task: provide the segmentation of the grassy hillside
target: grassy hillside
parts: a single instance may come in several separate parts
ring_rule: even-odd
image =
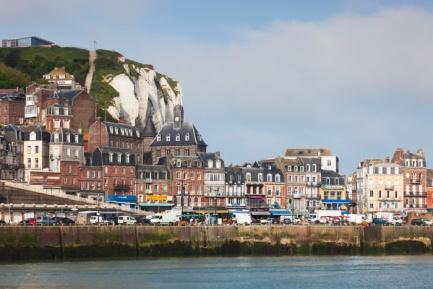
[[[20,87],[24,87],[33,82],[44,83],[42,76],[50,71],[55,67],[65,67],[66,71],[74,75],[76,80],[83,85],[89,68],[89,54],[88,50],[70,47],[54,47],[50,48],[40,47],[31,47],[27,48],[0,48],[0,88]],[[91,89],[90,93],[96,100],[98,108],[98,115],[104,116],[107,108],[113,104],[113,98],[119,94],[107,83],[103,79],[110,75],[114,76],[124,72],[123,64],[118,60],[121,55],[117,52],[101,49],[97,51],[96,67]],[[149,64],[142,64],[125,58],[125,62],[129,67],[130,72],[130,77],[137,77],[137,73],[133,70],[133,66],[153,69],[153,66]],[[157,72],[157,81],[162,77],[166,78],[170,86],[175,87],[177,82],[173,79]]]
[[[28,48],[22,49],[14,48],[0,48],[0,62],[10,67],[20,71],[28,76],[31,81],[42,82],[42,76],[50,71],[55,67],[60,67],[65,66],[67,71],[75,76],[76,80],[80,83],[84,83],[85,78],[88,70],[88,51],[83,49],[64,47],[66,48],[55,47],[51,48],[35,47]]]

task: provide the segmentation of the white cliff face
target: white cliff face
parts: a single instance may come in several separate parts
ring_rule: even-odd
[[[158,80],[156,71],[146,67],[137,67],[134,65],[128,65],[123,58],[118,58],[123,64],[125,72],[114,76],[108,82],[120,95],[114,99],[114,105],[109,107],[107,110],[115,119],[121,119],[133,125],[145,126],[148,117],[151,117],[156,129],[160,130],[164,123],[173,120],[173,109],[178,104],[182,104],[182,92],[178,81],[175,87],[171,87],[166,78],[162,77]],[[136,124],[136,120],[140,122]]]

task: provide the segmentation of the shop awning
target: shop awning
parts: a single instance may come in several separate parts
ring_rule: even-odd
[[[271,214],[270,212],[266,211],[255,211],[251,212],[251,215],[254,216],[270,216]]]
[[[140,203],[139,206],[142,207],[173,207],[174,205],[175,204],[165,203]]]
[[[327,199],[325,200],[321,200],[322,203],[329,204],[351,204],[352,202],[352,200],[331,200]]]
[[[272,216],[286,216],[290,215],[289,211],[284,209],[271,209],[270,212]]]

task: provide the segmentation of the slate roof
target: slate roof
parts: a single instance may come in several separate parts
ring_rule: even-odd
[[[181,146],[192,145],[207,146],[207,145],[198,131],[195,127],[191,122],[183,122],[180,128],[175,128],[174,123],[170,122],[165,124],[157,135],[152,142],[151,146]],[[176,140],[176,136],[179,136],[179,140]],[[158,141],[158,134],[161,137]],[[166,137],[169,136],[169,139]]]
[[[106,125],[107,129],[109,135],[116,136],[132,138],[138,139],[142,138],[142,132],[137,128],[131,125],[123,123],[116,123],[104,121],[103,123]]]
[[[152,120],[151,117],[148,117],[146,123],[146,124],[143,130],[143,136],[146,137],[155,137],[157,134],[157,132]]]
[[[92,164],[90,164],[94,166],[107,165],[123,165],[121,166],[135,165],[135,156],[131,150],[127,149],[107,147],[99,147],[95,149],[92,155]],[[114,154],[113,155],[112,161],[109,160],[110,153]],[[122,155],[121,156],[121,162],[118,161],[118,154]],[[127,155],[129,155],[129,164],[127,161]]]
[[[23,140],[25,141],[29,141],[30,139],[30,134],[33,132],[37,133],[36,134],[36,140],[41,140],[48,143],[50,140],[50,133],[46,131],[44,127],[42,126],[24,126],[20,128],[24,131],[23,136]]]
[[[59,143],[75,145],[83,145],[83,138],[81,134],[74,130],[73,129],[59,128],[54,131],[51,135],[51,143]],[[54,141],[55,135],[57,132],[59,135],[59,141],[57,142]],[[78,136],[78,144],[75,140],[76,135]],[[68,143],[67,136],[69,133],[70,137],[69,141]]]
[[[78,89],[80,90],[69,90],[53,91],[49,98],[59,98],[66,99],[69,103],[73,103],[74,99],[84,91],[83,89]]]

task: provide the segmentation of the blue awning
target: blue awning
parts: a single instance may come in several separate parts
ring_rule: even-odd
[[[271,209],[270,212],[272,216],[286,216],[290,215],[289,211],[284,209]]]
[[[329,204],[351,204],[352,202],[352,200],[334,200],[324,199],[326,200],[321,200],[322,203]]]

